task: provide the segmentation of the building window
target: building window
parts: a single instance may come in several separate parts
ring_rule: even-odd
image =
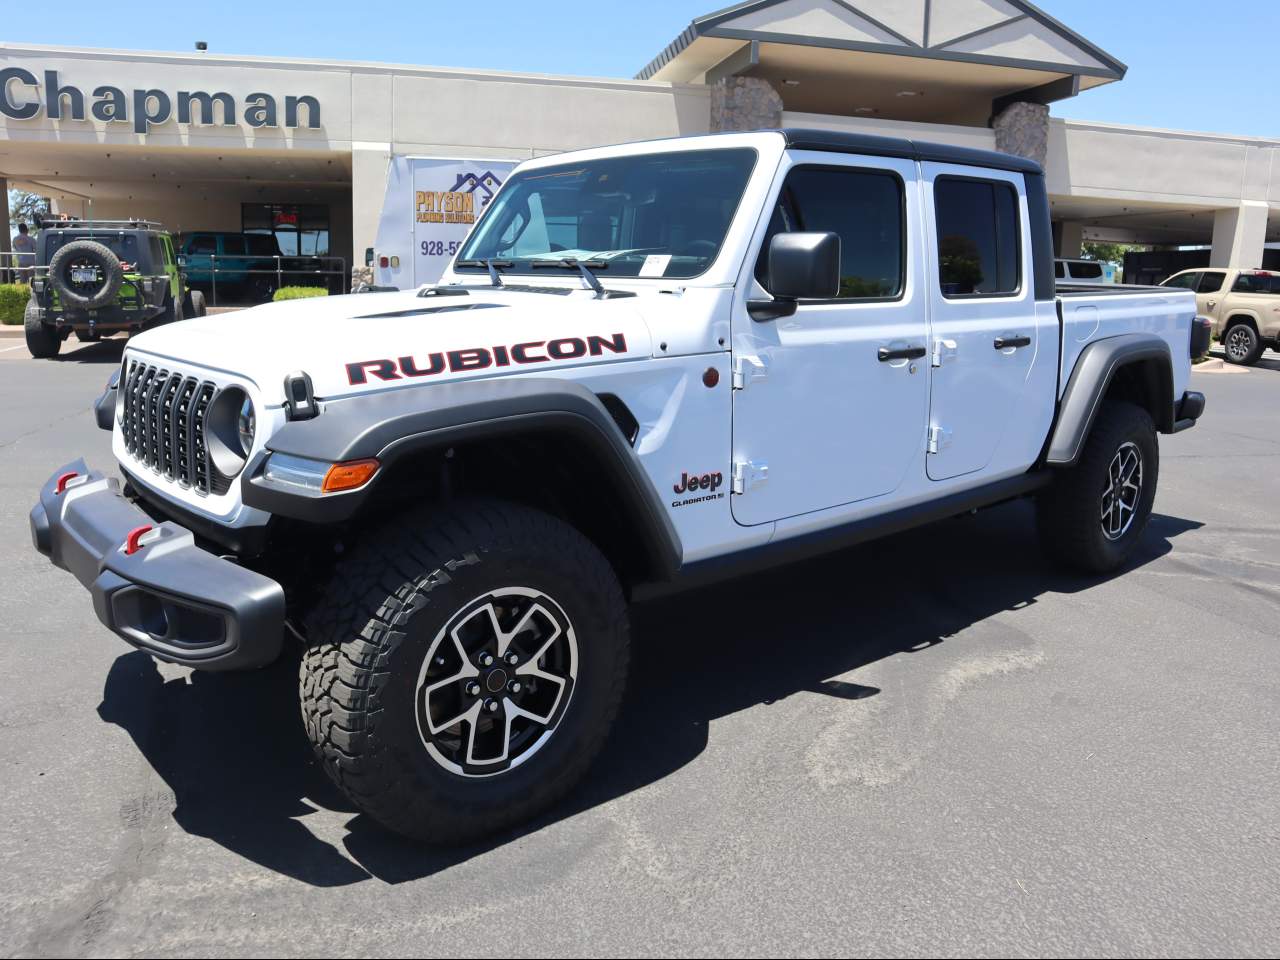
[[[939,276],[942,294],[947,297],[1007,295],[1019,290],[1019,224],[1016,192],[1008,182],[939,176],[934,183],[934,201],[938,242]]]
[[[245,234],[274,236],[280,253],[285,256],[327,256],[329,252],[329,208],[324,204],[242,203],[242,229]]]

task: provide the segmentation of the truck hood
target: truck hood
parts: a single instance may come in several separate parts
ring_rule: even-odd
[[[535,291],[472,286],[457,294],[420,296],[416,291],[354,295],[287,301],[170,324],[131,338],[127,349],[179,365],[190,364],[253,381],[269,404],[282,403],[284,377],[296,371],[307,372],[320,399],[417,383],[532,372],[652,356],[651,334],[641,312],[656,293],[596,299],[591,291],[549,287]]]

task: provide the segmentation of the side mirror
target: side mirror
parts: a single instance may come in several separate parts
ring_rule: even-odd
[[[185,255],[178,255],[176,259],[177,265],[180,268],[185,268],[187,265],[187,259]]]
[[[753,319],[762,322],[793,314],[798,300],[831,298],[839,295],[841,247],[838,234],[830,232],[793,232],[776,234],[771,241],[768,252],[767,286],[774,299],[748,301],[748,309]]]

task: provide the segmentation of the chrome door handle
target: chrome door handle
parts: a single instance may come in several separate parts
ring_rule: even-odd
[[[878,351],[878,359],[881,363],[896,360],[912,360],[924,357],[927,353],[925,346],[912,346],[904,348],[892,349],[881,346]]]
[[[995,338],[993,345],[996,350],[1001,350],[1009,348],[1018,348],[1030,345],[1032,339],[1028,336],[1017,336],[1007,337],[1003,336]]]

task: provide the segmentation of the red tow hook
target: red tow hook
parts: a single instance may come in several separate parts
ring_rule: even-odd
[[[142,536],[149,532],[154,528],[150,525],[143,525],[133,529],[127,534],[124,546],[124,551],[126,555],[132,555],[139,551],[143,545],[139,542]]]
[[[70,471],[59,476],[55,486],[55,495],[60,495],[65,491],[67,483],[78,476],[78,472]]]

